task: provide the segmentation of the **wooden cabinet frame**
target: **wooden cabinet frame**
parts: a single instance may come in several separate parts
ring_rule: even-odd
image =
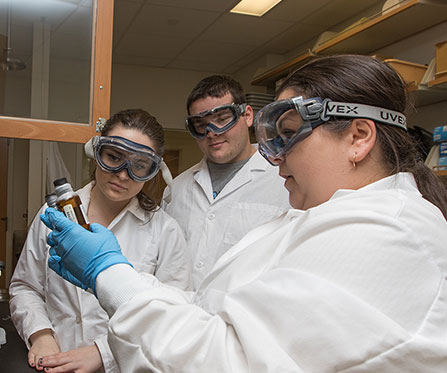
[[[89,124],[57,121],[0,116],[0,137],[40,140],[59,141],[79,143],[84,143],[96,133],[96,123],[99,118],[108,118],[110,113],[111,76],[112,56],[113,24],[113,0],[93,0],[93,21],[92,44],[89,120]]]

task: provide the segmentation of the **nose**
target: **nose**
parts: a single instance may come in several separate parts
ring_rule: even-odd
[[[207,131],[206,136],[207,138],[211,138],[217,136],[217,134],[210,128],[208,128]]]
[[[278,166],[283,163],[285,159],[285,155],[280,155],[282,156],[270,157],[269,156],[269,160],[273,165]]]
[[[116,174],[119,179],[119,180],[124,181],[129,179],[129,177],[127,169],[126,168],[116,173]]]

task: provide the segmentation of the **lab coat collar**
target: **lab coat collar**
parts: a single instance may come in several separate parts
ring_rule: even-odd
[[[117,216],[110,225],[110,227],[116,224],[121,218],[128,211],[134,215],[138,219],[143,223],[147,221],[147,216],[146,211],[139,206],[138,199],[134,196],[128,204]],[[86,185],[82,188],[77,191],[77,192],[80,197],[85,211],[87,212],[91,197],[91,193],[92,189],[95,184],[95,181],[92,181]]]
[[[251,156],[249,160],[225,186],[216,199],[213,199],[212,185],[206,157],[204,157],[193,171],[193,176],[196,181],[201,187],[208,199],[210,204],[233,192],[252,180],[252,172],[265,172],[270,166],[266,160],[262,157],[258,151],[254,151],[256,152]],[[254,148],[258,148],[255,144]]]
[[[336,191],[330,200],[334,199],[359,191],[375,191],[394,189],[398,189],[413,192],[420,193],[417,187],[416,182],[412,173],[406,172],[403,172],[386,177],[375,182],[367,185],[357,190],[343,189]]]
[[[330,199],[326,202],[317,206],[310,208],[307,210],[290,209],[285,215],[285,219],[293,219],[315,210],[319,210],[320,206],[324,205],[329,202],[336,199],[351,195],[351,194],[366,191],[380,191],[393,189],[397,189],[420,194],[416,182],[412,173],[406,172],[402,172],[397,174],[386,177],[373,183],[367,185],[357,190],[349,189],[340,189],[336,191]]]

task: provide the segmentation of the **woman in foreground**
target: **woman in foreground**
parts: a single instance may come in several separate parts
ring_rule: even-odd
[[[193,295],[162,285],[154,276],[144,280],[128,264],[112,234],[98,225],[92,234],[73,224],[53,209],[47,209],[42,219],[48,225],[54,224],[54,230],[48,237],[54,259],[49,266],[65,278],[95,290],[100,303],[110,316],[109,343],[122,371],[191,372],[447,372],[447,346],[445,338],[447,327],[447,192],[439,180],[420,160],[405,129],[406,92],[400,77],[385,63],[363,56],[335,56],[314,60],[290,75],[279,89],[278,100],[262,109],[254,122],[260,150],[268,161],[279,166],[279,175],[284,178],[293,209],[281,217],[250,232],[218,261],[213,269]],[[89,263],[86,269],[75,258],[80,256]],[[42,363],[45,367],[52,362],[45,358]]]

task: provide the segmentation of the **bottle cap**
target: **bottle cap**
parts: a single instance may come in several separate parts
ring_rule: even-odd
[[[56,179],[53,183],[55,187],[65,184],[68,182],[66,178],[64,176],[63,178]]]
[[[53,194],[48,194],[45,196],[45,200],[46,202],[49,207],[54,207],[56,204],[57,197],[56,194],[52,193]]]

